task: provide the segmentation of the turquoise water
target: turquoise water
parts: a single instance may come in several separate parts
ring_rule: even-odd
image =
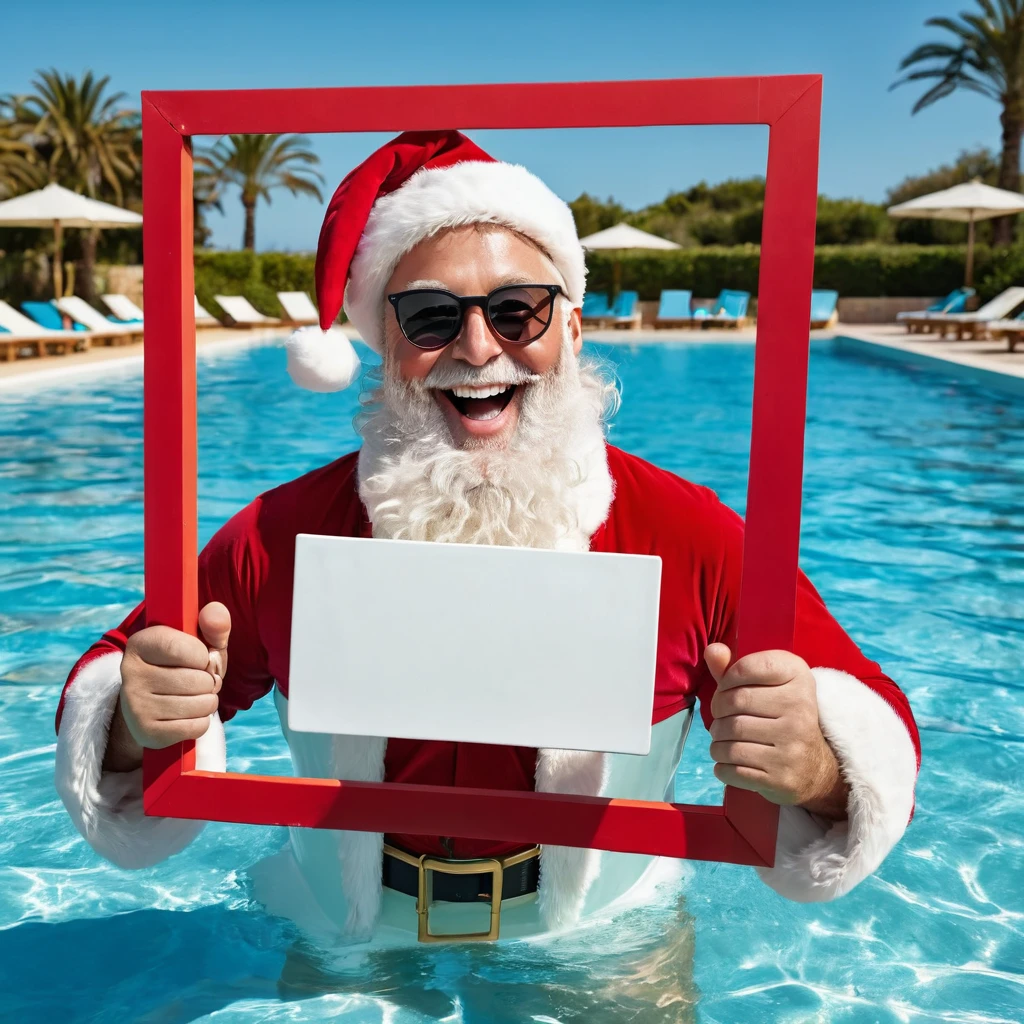
[[[283,845],[284,830],[213,823],[188,851],[151,870],[124,873],[100,861],[74,832],[53,790],[53,716],[60,685],[79,652],[137,601],[142,589],[140,377],[0,393],[0,1003],[4,1021],[172,1023],[191,1021],[538,1022],[1018,1022],[1024,1019],[1024,792],[1024,402],[937,376],[838,356],[824,342],[813,352],[802,563],[848,631],[908,690],[922,728],[924,758],[915,821],[879,873],[837,903],[805,906],[783,901],[740,866],[686,864],[682,887],[659,890],[648,905],[562,941],[498,947],[438,947],[327,965],[250,898],[245,868]],[[324,397],[297,391],[285,378],[283,350],[273,346],[201,360],[201,531],[203,539],[256,492],[352,449],[355,393]],[[741,344],[601,347],[624,381],[624,405],[611,434],[616,443],[718,490],[725,500],[743,509],[753,349]],[[229,768],[268,773],[289,770],[273,707],[266,700],[229,725]],[[717,801],[704,732],[693,730],[678,784],[681,799]]]

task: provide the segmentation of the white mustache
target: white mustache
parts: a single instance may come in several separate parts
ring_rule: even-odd
[[[504,354],[483,367],[474,367],[451,362],[435,366],[423,380],[420,385],[426,389],[449,390],[456,387],[481,387],[495,385],[521,385],[541,381],[541,375],[534,373],[508,355]]]

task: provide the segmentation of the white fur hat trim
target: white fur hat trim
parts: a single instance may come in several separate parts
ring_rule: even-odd
[[[325,332],[318,326],[306,326],[295,330],[287,340],[286,345],[288,373],[295,384],[305,389],[320,392],[335,392],[347,388],[358,375],[361,365],[360,360],[346,334],[338,327],[334,326]]]
[[[443,229],[478,223],[505,225],[532,239],[547,253],[562,276],[567,295],[575,307],[581,305],[585,286],[585,261],[570,208],[539,179],[522,166],[501,162],[465,161],[448,167],[420,169],[395,191],[381,198],[374,204],[351,265],[343,308],[364,342],[380,354],[382,348],[381,330],[385,287],[401,257],[421,241]]]

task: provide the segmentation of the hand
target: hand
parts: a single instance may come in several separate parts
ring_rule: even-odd
[[[797,805],[832,818],[845,818],[848,789],[840,774],[837,760],[819,726],[815,679],[805,661],[786,650],[753,653],[729,665],[733,654],[725,644],[715,643],[706,648],[705,660],[718,685],[711,703],[711,755],[715,762],[715,777],[728,785],[757,792],[778,805]]]
[[[143,748],[159,749],[184,740],[197,739],[208,730],[210,717],[219,707],[218,695],[227,666],[227,647],[230,630],[230,614],[223,604],[211,602],[200,611],[199,626],[204,640],[167,627],[156,626],[143,629],[129,638],[121,666],[122,681],[117,714],[112,725],[104,767],[109,770],[124,771],[139,765]]]

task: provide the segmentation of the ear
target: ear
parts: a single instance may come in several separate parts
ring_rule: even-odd
[[[580,306],[571,310],[568,325],[572,341],[574,355],[578,356],[581,350],[583,341],[582,324],[582,312]]]

